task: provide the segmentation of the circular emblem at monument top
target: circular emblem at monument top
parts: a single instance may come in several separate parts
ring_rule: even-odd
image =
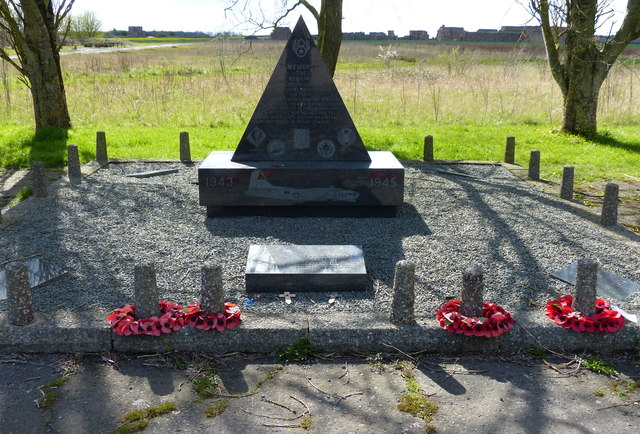
[[[293,50],[296,55],[301,58],[307,55],[310,50],[310,44],[308,40],[304,38],[293,39],[292,48]]]

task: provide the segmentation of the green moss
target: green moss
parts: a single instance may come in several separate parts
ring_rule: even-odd
[[[534,346],[527,350],[524,350],[524,353],[526,356],[539,358],[543,359],[548,356],[548,351],[545,349],[540,347]]]
[[[601,397],[604,396],[605,392],[603,390],[599,389],[595,391],[594,390],[593,395],[597,397]]]
[[[225,400],[217,401],[206,407],[204,412],[205,412],[206,417],[211,418],[216,417],[223,413],[223,412],[227,410],[229,401],[228,399]]]
[[[143,419],[123,425],[122,425],[114,430],[110,431],[109,434],[126,434],[138,432],[142,431],[149,426],[149,420]]]
[[[155,407],[151,407],[146,410],[146,418],[154,418],[168,413],[177,409],[177,406],[171,402],[167,402]]]
[[[373,369],[374,370],[381,373],[385,371],[385,368],[383,363],[382,362],[383,359],[381,353],[378,353],[372,356],[369,356],[365,359],[368,365],[372,367]]]
[[[122,419],[122,420],[126,422],[130,422],[138,420],[145,418],[146,412],[147,411],[143,410],[137,409],[139,410],[134,410],[127,413]]]
[[[596,359],[583,359],[582,364],[590,370],[596,373],[601,374],[616,376],[619,374],[611,365],[606,362]]]
[[[425,395],[420,393],[411,392],[401,397],[398,407],[399,410],[413,415],[422,419],[426,422],[430,422],[433,415],[435,415],[438,409],[438,406],[430,401],[428,399]]]
[[[210,367],[208,367],[197,377],[193,379],[192,384],[193,390],[197,393],[200,398],[207,398],[215,396],[219,390],[219,385],[220,381],[214,369]]]
[[[154,407],[149,407],[145,409],[140,409],[131,411],[124,415],[122,419],[123,424],[109,433],[111,434],[125,434],[138,432],[144,430],[148,425],[150,419],[166,414],[177,409],[177,406],[171,402],[167,402]]]
[[[51,410],[57,401],[58,400],[58,396],[57,392],[50,390],[46,390],[43,397],[39,402],[39,408],[42,410]]]
[[[307,416],[308,417],[305,417],[301,420],[299,425],[302,429],[309,430],[311,429],[312,423],[312,418]]]
[[[276,351],[275,356],[278,361],[286,364],[298,361],[304,361],[311,357],[314,352],[314,347],[311,343],[308,338],[302,336],[299,340],[287,347],[281,348]]]

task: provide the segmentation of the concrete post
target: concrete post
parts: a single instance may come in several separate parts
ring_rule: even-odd
[[[483,282],[483,273],[480,267],[476,265],[470,269],[463,273],[463,287],[461,297],[460,314],[469,317],[483,317],[483,291],[484,287]]]
[[[430,135],[426,135],[424,139],[423,161],[428,162],[433,162],[434,160],[433,138],[434,137]]]
[[[415,265],[409,261],[403,260],[396,263],[394,282],[394,293],[390,321],[395,324],[411,324],[415,323],[414,305],[415,303]]]
[[[561,198],[567,200],[573,200],[574,178],[574,167],[570,165],[564,165],[563,172],[562,181],[560,195]]]
[[[70,145],[67,147],[68,155],[68,175],[71,186],[76,186],[80,184],[82,180],[81,168],[78,150],[78,147],[75,145]]]
[[[180,134],[180,158],[181,162],[191,162],[191,155],[190,148],[189,133],[186,131],[182,131]]]
[[[506,140],[505,158],[505,162],[510,164],[514,164],[515,162],[515,137],[513,136],[508,136]]]
[[[617,223],[619,188],[618,184],[612,183],[607,183],[605,187],[604,199],[601,214],[601,224],[604,226],[615,226]]]
[[[47,197],[47,186],[43,163],[39,161],[34,161],[31,165],[33,194],[37,197]]]
[[[574,311],[580,312],[583,315],[593,315],[595,311],[597,274],[598,264],[593,260],[583,259],[578,261],[576,281],[575,295],[572,307]]]
[[[222,270],[220,266],[215,266],[208,264],[202,268],[202,283],[200,299],[202,310],[207,313],[219,313],[224,311],[224,294],[222,274]]]
[[[96,131],[96,160],[101,167],[105,167],[109,164],[107,152],[106,136],[104,131]]]
[[[533,180],[540,180],[540,150],[532,150],[530,154],[529,168],[528,173],[529,178]]]
[[[32,297],[32,291],[29,281],[27,268],[24,263],[11,263],[6,267],[7,293],[9,322],[14,325],[21,326],[28,325],[34,321],[34,313]]]
[[[157,291],[156,275],[154,265],[150,263],[135,265],[134,270],[134,295],[136,307],[135,312],[137,318],[148,318],[159,315],[159,301]]]

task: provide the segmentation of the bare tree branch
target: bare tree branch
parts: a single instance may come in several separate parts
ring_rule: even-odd
[[[603,49],[603,60],[610,65],[614,63],[617,58],[631,41],[640,37],[640,0],[628,0],[626,13],[621,26],[617,33],[605,45]]]
[[[554,78],[564,94],[567,90],[567,86],[564,66],[561,62],[559,48],[559,42],[551,24],[549,0],[531,0],[531,8],[538,16],[541,24],[541,28],[551,71]]]

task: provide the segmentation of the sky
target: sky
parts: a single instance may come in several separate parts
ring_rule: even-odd
[[[504,25],[537,25],[523,5],[528,0],[343,0],[343,32],[386,32],[393,29],[398,37],[408,34],[410,30],[428,30],[430,38],[435,36],[439,26],[463,27],[470,32],[480,29],[498,29]],[[245,34],[254,33],[256,28],[242,23],[242,18],[239,13],[225,13],[225,8],[231,0],[76,0],[72,14],[77,15],[85,11],[93,11],[103,24],[101,30],[125,30],[130,26],[142,26],[144,30],[175,30],[213,32],[229,31]],[[613,25],[614,31],[621,24],[628,0],[611,0],[613,8],[617,13],[599,33],[606,34]],[[238,0],[237,12],[248,1],[252,5],[261,7],[268,17],[272,17],[283,0]],[[288,16],[291,18],[280,24],[293,27],[301,13],[311,32],[316,34],[317,30],[314,19],[302,6]],[[319,7],[320,0],[310,0],[313,5]],[[268,30],[257,34],[269,34]]]

